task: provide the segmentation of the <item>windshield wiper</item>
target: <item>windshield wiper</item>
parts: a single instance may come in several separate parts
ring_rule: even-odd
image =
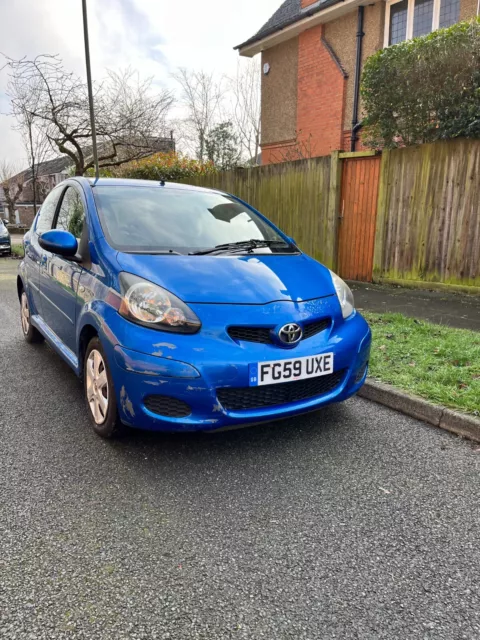
[[[286,247],[292,246],[283,240],[269,240],[251,239],[251,240],[222,244],[206,250],[192,252],[188,255],[205,255],[217,252],[228,251],[246,251],[251,252],[257,248],[269,247],[278,245]]]

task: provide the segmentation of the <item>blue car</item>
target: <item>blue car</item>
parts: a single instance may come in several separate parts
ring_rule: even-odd
[[[371,339],[370,327],[354,308],[353,296],[347,285],[327,268],[300,251],[295,242],[242,200],[219,191],[162,182],[104,179],[71,178],[50,192],[25,239],[25,257],[20,266],[17,284],[23,333],[28,343],[46,340],[84,381],[86,406],[94,429],[98,435],[111,438],[127,426],[150,430],[178,432],[222,429],[270,421],[312,411],[330,403],[345,400],[357,392],[367,376]]]

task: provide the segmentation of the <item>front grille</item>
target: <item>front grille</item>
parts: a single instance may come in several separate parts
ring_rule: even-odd
[[[330,393],[341,384],[345,376],[346,370],[342,369],[331,374],[309,379],[255,387],[237,388],[223,388],[217,389],[217,397],[223,407],[227,410],[236,411],[283,405],[312,398]]]
[[[228,328],[228,333],[234,340],[268,344],[273,342],[270,329],[269,328],[233,326]]]
[[[152,412],[165,417],[181,418],[189,416],[191,413],[191,409],[188,404],[176,398],[160,395],[151,395],[146,397],[144,403],[146,408]]]
[[[324,319],[311,323],[304,325],[303,330],[303,339],[307,339],[325,330],[330,326],[331,322],[331,318],[324,318]]]
[[[245,326],[232,326],[228,328],[228,333],[233,340],[268,344],[274,344],[275,342],[271,332],[273,328]],[[317,321],[308,323],[303,326],[303,335],[302,340],[310,338],[326,329],[331,325],[331,318],[324,318]]]

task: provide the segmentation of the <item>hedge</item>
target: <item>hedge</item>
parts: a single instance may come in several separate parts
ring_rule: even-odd
[[[445,29],[438,30],[428,35],[385,48],[368,59],[363,70],[361,93],[365,112],[363,142],[373,148],[384,147],[389,148],[459,137],[480,138],[480,17],[471,21],[462,22]]]
[[[214,166],[211,162],[203,163],[196,160],[188,158],[180,154],[171,153],[158,153],[148,157],[130,162],[115,168],[104,168],[99,173],[104,177],[129,178],[151,180],[159,181],[164,180],[172,181],[179,180],[199,175],[211,174],[217,172]],[[93,175],[93,171],[89,171],[89,175]]]

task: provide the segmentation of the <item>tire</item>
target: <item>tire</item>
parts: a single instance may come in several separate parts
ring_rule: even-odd
[[[23,289],[20,296],[20,315],[22,331],[25,340],[29,343],[42,343],[44,339],[43,335],[31,324],[30,313],[30,309],[27,295],[24,289]]]
[[[104,350],[98,337],[93,337],[87,347],[84,360],[84,393],[87,410],[93,429],[97,435],[107,439],[121,436],[127,428],[121,423],[118,413],[115,390],[107,358]]]

